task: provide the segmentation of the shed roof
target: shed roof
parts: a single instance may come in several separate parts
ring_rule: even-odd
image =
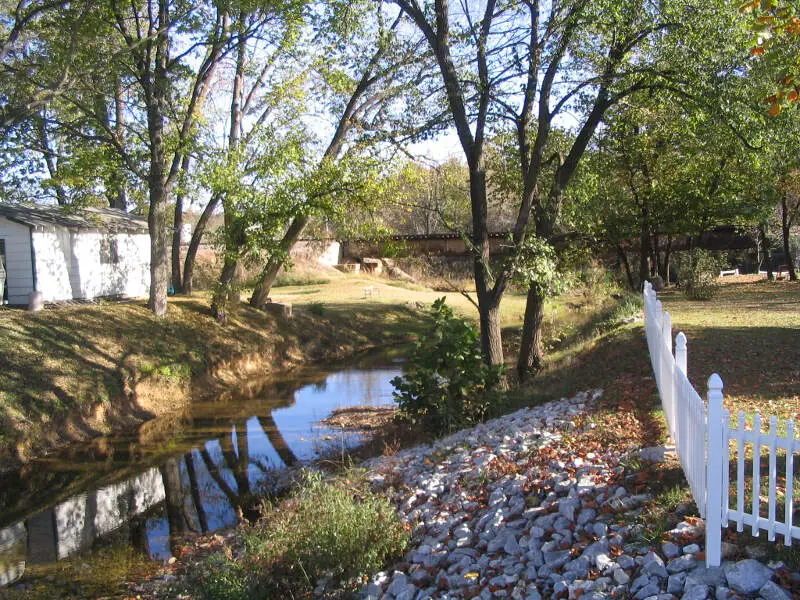
[[[107,231],[113,233],[120,232],[147,233],[148,229],[147,221],[140,217],[129,214],[119,209],[90,207],[82,208],[25,204],[13,204],[0,202],[0,216],[5,217],[12,221],[39,229],[54,227],[63,227],[73,229],[86,229]]]

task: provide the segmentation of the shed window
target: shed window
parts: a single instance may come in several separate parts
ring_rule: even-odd
[[[101,264],[119,264],[119,258],[117,240],[105,238],[106,239],[101,239],[100,246],[100,260]]]

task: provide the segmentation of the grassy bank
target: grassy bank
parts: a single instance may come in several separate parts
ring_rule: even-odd
[[[605,392],[597,411],[580,418],[582,435],[564,438],[564,455],[613,448],[621,452],[666,442],[664,422],[653,379],[641,321],[628,322],[635,310],[625,298],[613,299],[606,291],[592,292],[584,290],[562,297],[548,306],[546,338],[548,354],[544,370],[531,383],[513,392],[505,411],[600,386]],[[726,284],[712,302],[691,302],[675,290],[661,294],[677,330],[687,331],[690,347],[689,372],[694,383],[701,392],[710,370],[720,370],[726,381],[727,401],[732,408],[769,404],[771,414],[798,415],[795,406],[800,379],[795,372],[798,361],[797,335],[800,328],[800,286],[784,283]],[[350,512],[341,489],[361,507],[367,493],[353,482],[354,474],[346,473],[335,481],[340,487],[325,492],[332,506],[342,506],[342,517],[319,519],[320,495],[295,495],[284,503],[264,507],[265,520],[241,532],[210,536],[189,545],[176,564],[157,568],[158,574],[141,589],[140,584],[150,566],[133,562],[111,584],[117,598],[139,594],[147,598],[175,597],[176,591],[194,587],[194,598],[208,597],[209,589],[221,586],[226,589],[255,589],[263,583],[253,578],[270,572],[279,581],[290,572],[304,582],[310,579],[303,571],[306,559],[295,560],[292,548],[304,549],[306,529],[313,541],[321,538],[318,528],[336,533],[356,522],[370,524],[370,518]],[[407,303],[427,302],[443,294],[361,277],[342,287],[338,279],[325,284],[278,288],[274,300],[292,299],[301,310],[295,323],[280,323],[261,313],[248,317],[250,336],[261,327],[272,327],[271,339],[280,333],[286,341],[312,334],[309,329],[324,327],[359,330],[367,343],[378,343],[382,339],[397,339],[423,328],[420,312]],[[642,527],[642,544],[660,544],[662,533],[675,523],[676,513],[695,515],[680,465],[675,461],[659,464],[644,463],[631,454],[624,473],[637,490],[655,495],[637,521]],[[235,577],[223,581],[206,576],[214,573],[220,556],[236,565]],[[45,574],[30,573],[44,597],[57,597]],[[745,548],[756,543],[747,531],[745,536],[728,538],[739,548],[733,558],[745,557]],[[465,315],[473,314],[467,301],[454,293],[450,302]],[[381,296],[363,298],[364,285],[380,287]],[[506,344],[511,350],[517,341],[514,326],[506,330]],[[505,323],[515,323],[515,309],[506,308]],[[799,564],[797,557],[781,553],[773,556]],[[173,584],[163,584],[162,575],[178,576]],[[86,557],[74,560],[79,573]],[[331,538],[348,541],[348,535],[332,534]],[[778,547],[773,543],[763,542],[772,553]],[[333,337],[324,337],[319,343],[332,343]],[[512,307],[522,298],[510,296]],[[67,593],[63,597],[93,597]],[[397,448],[383,446],[389,453]],[[262,326],[252,322],[263,318]],[[381,517],[380,509],[370,513]]]
[[[210,316],[207,297],[172,299],[166,319],[155,319],[142,302],[136,302],[62,307],[35,313],[7,309],[0,313],[0,461],[8,465],[64,442],[78,440],[127,426],[179,407],[193,397],[207,396],[250,377],[286,370],[304,363],[336,360],[370,348],[409,341],[425,323],[422,311],[401,302],[363,305],[357,309],[329,306],[322,310],[296,310],[291,321],[242,305],[222,327]]]

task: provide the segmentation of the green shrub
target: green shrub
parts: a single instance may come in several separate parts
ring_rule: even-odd
[[[681,284],[687,297],[692,300],[710,300],[715,296],[719,288],[718,278],[719,272],[725,263],[708,251],[695,249],[681,258],[680,264]]]
[[[249,582],[245,570],[241,564],[228,558],[222,554],[213,554],[205,559],[197,569],[193,571],[190,581],[191,585],[202,600],[248,600],[255,597],[252,592],[253,584]]]
[[[440,298],[433,303],[431,311],[434,323],[433,331],[416,343],[404,368],[404,376],[393,378],[392,383],[396,390],[394,396],[402,413],[413,421],[424,423],[437,432],[450,432],[482,421],[490,416],[490,409],[497,406],[501,399],[499,390],[504,374],[504,365],[490,366],[483,361],[478,331],[463,319],[455,317],[451,308],[445,304],[445,298]]]
[[[287,502],[268,512],[263,519],[245,535],[246,552],[259,572],[259,597],[298,597],[313,590],[322,581],[326,582],[326,591],[352,591],[362,586],[364,577],[384,567],[388,559],[400,556],[408,544],[409,536],[387,499],[371,494],[363,483],[357,483],[359,473],[350,470],[341,480],[325,481],[319,473],[305,473],[300,485]]]
[[[318,316],[322,316],[325,312],[325,308],[323,302],[312,302],[307,305],[307,310],[311,313]]]

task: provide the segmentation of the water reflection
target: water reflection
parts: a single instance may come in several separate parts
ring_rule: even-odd
[[[188,532],[203,533],[234,524],[242,517],[250,518],[248,496],[271,487],[279,470],[294,463],[314,458],[325,444],[353,444],[358,438],[320,426],[318,422],[336,408],[362,404],[376,405],[392,403],[390,380],[400,372],[399,367],[351,369],[332,374],[309,374],[301,381],[255,385],[219,400],[190,406],[184,413],[153,420],[128,436],[102,438],[72,449],[57,457],[39,461],[0,480],[0,587],[21,578],[26,564],[46,564],[86,549],[113,533],[114,538],[144,549],[155,559],[166,559],[172,554],[175,541]]]

